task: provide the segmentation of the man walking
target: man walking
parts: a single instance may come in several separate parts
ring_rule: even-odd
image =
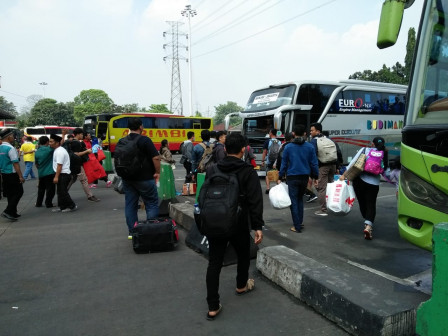
[[[290,230],[299,234],[303,227],[303,195],[308,183],[309,177],[313,179],[317,179],[319,173],[317,157],[313,146],[309,143],[305,141],[306,135],[305,126],[301,125],[296,125],[293,131],[294,137],[291,143],[286,146],[283,152],[283,156],[280,170],[278,184],[285,176],[288,186],[289,195],[291,200],[291,205],[290,209],[294,226]]]
[[[186,134],[188,139],[183,142],[182,149],[182,156],[180,160],[180,162],[184,167],[186,171],[185,182],[186,183],[187,183],[191,182],[192,168],[192,158],[194,137],[194,132],[190,131]]]
[[[46,136],[41,136],[39,139],[39,147],[35,154],[35,160],[36,166],[38,170],[39,181],[37,199],[35,205],[37,207],[41,207],[45,196],[45,204],[47,208],[53,208],[53,199],[55,195],[56,190],[55,185],[53,181],[55,174],[53,167],[53,155],[54,149],[49,146],[49,138]]]
[[[68,153],[65,148],[61,147],[62,137],[55,134],[51,134],[49,144],[54,149],[53,158],[53,168],[55,175],[53,179],[53,183],[56,184],[57,192],[58,204],[59,208],[51,211],[54,212],[70,212],[75,211],[78,209],[76,205],[71,198],[68,191],[68,186],[72,178],[70,168],[70,158]]]
[[[127,137],[127,141],[131,141],[136,142],[138,153],[140,167],[135,172],[132,177],[123,177],[123,184],[125,195],[125,211],[126,223],[128,227],[128,239],[132,239],[132,233],[135,223],[138,222],[138,203],[140,196],[145,206],[147,220],[157,218],[159,213],[157,184],[159,180],[161,167],[159,154],[152,141],[149,137],[141,135],[143,129],[142,120],[139,118],[129,118],[128,127],[130,131]],[[119,141],[117,148],[120,144]]]
[[[17,206],[24,192],[23,185],[25,179],[23,178],[19,164],[19,159],[17,151],[12,145],[14,142],[14,134],[12,129],[5,128],[0,131],[0,136],[2,143],[0,146],[0,169],[2,177],[3,186],[3,190],[8,192],[6,195],[8,203],[6,209],[1,214],[1,216],[15,222],[20,216],[17,212]]]
[[[321,209],[316,211],[314,215],[323,216],[327,216],[326,197],[326,192],[327,184],[334,182],[334,175],[336,171],[336,166],[338,157],[336,144],[330,139],[326,137],[322,134],[322,125],[319,123],[312,123],[310,129],[310,134],[312,138],[311,143],[314,147],[318,159],[319,171],[319,177],[317,181],[315,181],[315,186],[318,193],[318,198]]]
[[[237,254],[238,263],[237,267],[236,288],[236,295],[242,295],[248,293],[254,289],[254,280],[249,278],[250,254],[250,229],[248,223],[250,223],[251,229],[255,230],[255,236],[254,240],[255,244],[260,244],[263,238],[262,227],[264,225],[263,218],[263,203],[261,187],[258,176],[253,167],[242,160],[246,145],[245,138],[240,134],[234,133],[226,137],[225,144],[227,156],[217,163],[217,167],[222,173],[227,174],[231,173],[236,174],[239,187],[239,194],[243,195],[241,202],[241,211],[235,232],[232,236],[225,238],[216,238],[208,237],[209,247],[209,260],[206,277],[207,293],[208,312],[206,316],[207,320],[214,320],[222,310],[219,293],[219,279],[225,253],[227,247],[229,242],[232,244]],[[207,168],[206,179],[213,175],[215,169],[214,166]]]
[[[32,180],[36,178],[33,171],[33,166],[35,159],[35,150],[36,152],[35,146],[32,141],[32,137],[28,136],[27,136],[25,142],[21,145],[19,155],[23,155],[23,157],[25,165],[25,170],[23,176],[26,179],[24,180],[28,179],[28,175],[30,175]]]
[[[81,162],[86,162],[88,159],[88,154],[92,153],[92,149],[87,149],[85,144],[83,140],[84,138],[84,132],[82,128],[75,128],[73,131],[74,139],[70,142],[71,150],[77,155],[81,158]],[[73,177],[68,187],[69,190],[71,186],[78,178],[86,195],[88,200],[92,202],[98,202],[101,200],[94,196],[89,187],[88,180],[83,167],[81,166],[81,170],[79,174],[73,176]]]
[[[208,130],[202,130],[201,132],[201,136],[202,142],[194,146],[192,154],[192,170],[193,174],[197,174],[197,171],[199,164],[201,161],[206,148],[209,147],[213,148],[213,144],[212,146],[209,140],[210,140],[210,131]]]

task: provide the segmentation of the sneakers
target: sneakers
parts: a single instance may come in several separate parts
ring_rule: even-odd
[[[94,202],[98,202],[101,200],[99,199],[95,196],[90,196],[92,197],[88,197],[88,201]]]
[[[3,211],[0,215],[3,217],[8,219],[12,221],[17,221],[17,218],[16,217],[4,212]]]
[[[328,216],[327,212],[320,210],[317,211],[313,214],[320,216]]]
[[[78,210],[78,208],[76,204],[73,208],[67,208],[61,211],[62,213],[66,213],[71,212]]]
[[[112,181],[108,181],[107,183],[106,181],[106,188],[108,188],[112,185]]]
[[[319,198],[315,195],[309,195],[307,201],[306,199],[306,203],[309,203],[314,201]]]
[[[97,187],[97,185],[96,184],[93,184],[89,185],[89,189],[90,188],[96,189]]]
[[[128,235],[128,240],[132,240],[132,235],[130,232]]]
[[[363,230],[364,234],[364,238],[367,240],[372,240],[373,238],[373,231],[372,226],[368,225],[365,225],[364,232]]]
[[[63,211],[59,208],[55,208],[57,209],[52,209],[52,213],[57,213]]]
[[[270,189],[266,189],[265,194],[269,194]]]

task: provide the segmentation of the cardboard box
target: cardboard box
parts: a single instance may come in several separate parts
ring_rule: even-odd
[[[185,183],[187,184],[183,184],[182,193],[182,195],[187,196],[191,195],[195,195],[196,194],[197,184],[195,183]]]

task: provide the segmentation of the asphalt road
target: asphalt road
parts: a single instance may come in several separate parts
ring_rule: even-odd
[[[136,255],[132,250],[124,220],[124,196],[106,188],[103,181],[93,193],[102,200],[98,203],[88,202],[78,182],[72,187],[71,195],[80,208],[77,212],[64,214],[34,207],[37,190],[35,181],[26,181],[25,194],[19,205],[20,220],[13,223],[0,217],[0,335],[207,335],[211,334],[222,335],[346,335],[344,331],[260,275],[252,260],[251,275],[256,279],[256,290],[247,296],[239,297],[234,296],[235,266],[224,267],[221,276],[221,297],[224,308],[221,316],[214,322],[206,321],[205,280],[207,260],[184,245],[185,232],[181,228],[179,246],[173,252]],[[373,241],[364,241],[362,231],[363,225],[357,205],[347,217],[318,217],[313,214],[318,207],[316,203],[305,204],[305,228],[302,234],[290,233],[291,221],[289,210],[274,210],[269,204],[268,195],[264,195],[265,238],[261,246],[284,245],[318,261],[369,283],[375,274],[401,284],[423,279],[423,285],[430,283],[431,253],[417,248],[399,237],[396,222],[396,203],[394,187],[382,183],[378,203],[378,211]],[[180,192],[185,170],[178,163],[175,170],[176,188]],[[194,197],[178,196],[179,201],[194,203]],[[1,199],[0,210],[5,207],[6,201]],[[430,286],[421,286],[422,290],[430,291]],[[260,179],[263,189],[265,180]]]
[[[211,322],[204,319],[207,311],[205,284],[206,259],[184,245],[186,232],[180,229],[180,243],[176,250],[172,252],[137,255],[133,252],[124,220],[124,196],[106,188],[103,181],[93,193],[102,200],[96,204],[88,201],[78,182],[69,191],[80,209],[72,213],[52,213],[49,209],[34,207],[37,191],[35,179],[24,183],[25,193],[19,205],[20,220],[14,223],[0,217],[0,336],[62,335],[240,335],[346,335],[346,332],[260,275],[253,260],[250,273],[256,280],[256,290],[244,297],[234,296],[236,269],[235,265],[224,268],[221,275],[221,298],[224,309],[217,320]],[[7,200],[1,199],[0,209],[4,209]],[[145,215],[140,211],[140,219]]]

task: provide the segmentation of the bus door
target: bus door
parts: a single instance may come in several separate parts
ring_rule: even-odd
[[[96,137],[100,138],[105,137],[107,132],[108,122],[106,121],[99,121],[96,128]]]
[[[290,130],[292,131],[296,125],[304,125],[305,127],[305,131],[308,132],[310,127],[311,122],[310,119],[310,115],[309,111],[299,110],[294,110],[290,112],[292,117],[291,123],[291,127]]]

